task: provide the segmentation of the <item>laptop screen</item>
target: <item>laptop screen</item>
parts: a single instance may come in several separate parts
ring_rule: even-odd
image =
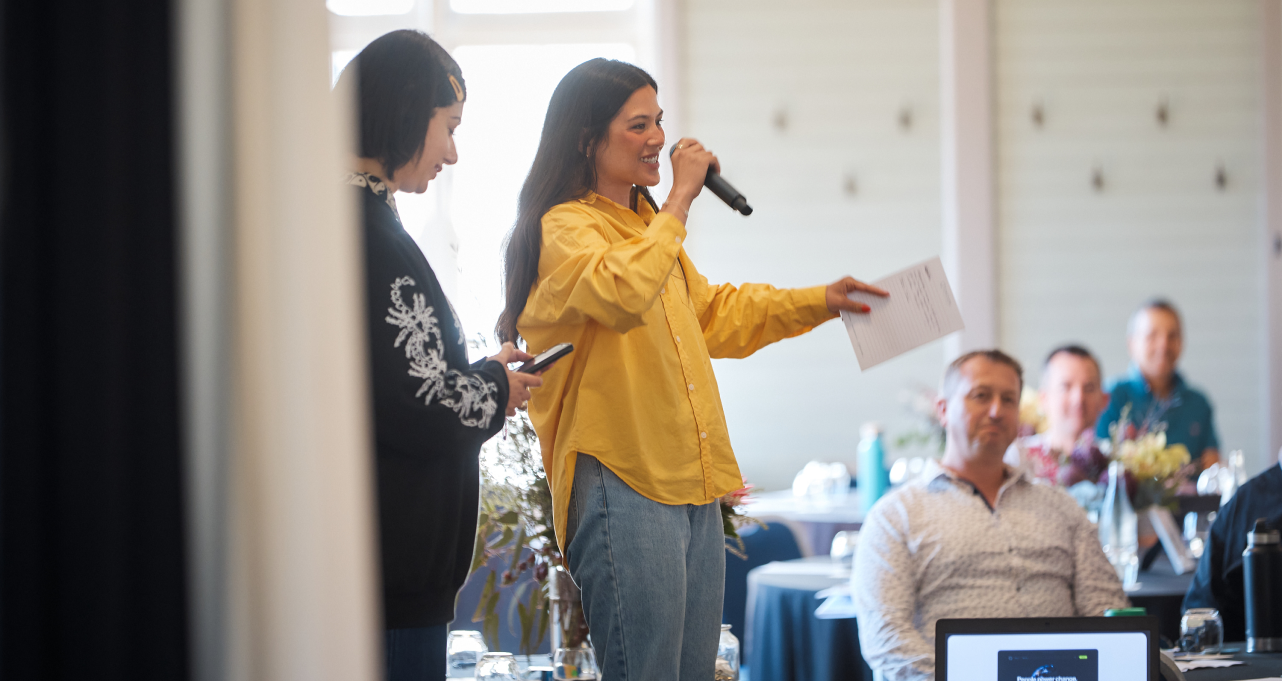
[[[969,631],[936,631],[944,636],[937,661],[937,671],[940,679],[992,679],[998,681],[1129,681],[1149,679],[1155,643],[1149,641],[1152,633],[1144,630],[1110,631],[1088,630],[1096,618],[1073,618],[1064,620],[970,620],[971,623],[996,622],[987,632],[983,625],[961,627]],[[1013,622],[1022,622],[1026,625],[1021,632]],[[1109,625],[1117,625],[1118,619],[1109,619]],[[1063,628],[1077,629],[1073,631],[1053,630]]]

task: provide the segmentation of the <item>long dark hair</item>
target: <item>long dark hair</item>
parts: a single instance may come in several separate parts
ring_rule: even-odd
[[[437,109],[466,99],[466,85],[459,66],[446,50],[426,34],[412,30],[396,30],[379,37],[367,45],[342,71],[336,91],[356,87],[358,105],[359,131],[356,153],[359,157],[376,159],[383,167],[388,180],[393,180],[395,171],[418,157],[424,146],[428,126]]]
[[[574,67],[559,83],[550,100],[537,153],[519,196],[517,221],[507,237],[504,266],[506,305],[496,324],[495,333],[502,342],[516,342],[519,336],[516,326],[538,274],[543,216],[556,205],[584,196],[596,187],[595,161],[586,154],[606,138],[610,123],[633,93],[646,86],[658,89],[655,80],[639,67],[620,61],[596,58]],[[633,205],[640,195],[657,211],[657,206],[645,187],[633,187]]]

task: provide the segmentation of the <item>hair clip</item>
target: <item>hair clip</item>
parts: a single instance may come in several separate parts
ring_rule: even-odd
[[[458,101],[464,101],[464,92],[462,87],[453,74],[448,74],[448,79],[453,89]]]

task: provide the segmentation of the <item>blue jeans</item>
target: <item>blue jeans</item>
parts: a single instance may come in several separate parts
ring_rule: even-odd
[[[446,678],[446,648],[448,624],[427,627],[392,629],[385,630],[385,672],[387,681],[440,681]]]
[[[690,505],[664,505],[640,495],[592,456],[578,454],[567,522],[568,571],[582,592],[584,613],[603,678],[609,681],[703,681],[713,678],[723,602],[725,559],[723,528],[718,504]]]

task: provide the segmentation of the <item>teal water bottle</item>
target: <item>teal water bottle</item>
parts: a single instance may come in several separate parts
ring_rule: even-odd
[[[885,465],[885,453],[882,438],[882,429],[877,423],[871,422],[863,425],[861,429],[861,438],[858,448],[857,490],[859,497],[861,510],[866,514],[872,506],[890,487],[889,473]]]

